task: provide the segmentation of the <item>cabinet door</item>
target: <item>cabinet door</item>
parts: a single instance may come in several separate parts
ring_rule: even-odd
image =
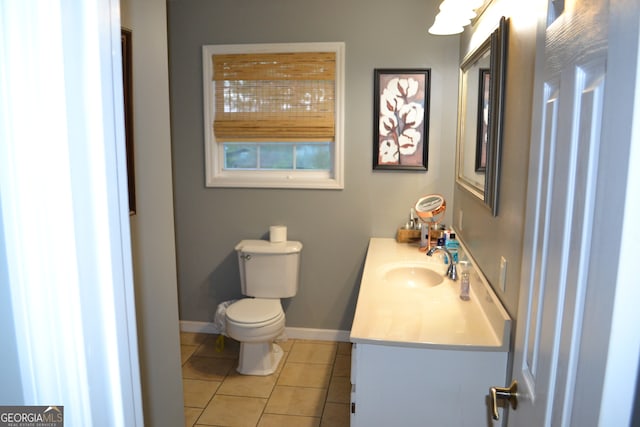
[[[352,345],[351,360],[351,374],[350,378],[351,386],[350,411],[350,427],[357,427],[356,410],[356,379],[357,375],[358,353],[359,345],[355,343]]]
[[[355,412],[352,416],[352,426],[359,427],[398,425],[406,427],[479,425],[478,420],[489,420],[487,401],[488,391],[486,380],[491,379],[505,380],[507,352],[462,351],[360,344],[351,352],[356,365],[354,377],[355,395],[351,400],[355,405]]]

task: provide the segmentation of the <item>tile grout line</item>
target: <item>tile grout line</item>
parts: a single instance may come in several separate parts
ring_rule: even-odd
[[[198,424],[198,422],[204,413],[205,410],[217,392],[218,388],[219,390],[220,384],[216,389],[216,390],[212,395],[211,397],[204,406],[197,417],[191,427],[192,427]],[[206,338],[199,343],[199,344],[192,354],[189,356],[185,362],[185,364],[200,350],[201,346],[203,346],[206,340]]]
[[[274,383],[270,393],[266,400],[265,406],[263,408],[259,418],[258,419],[258,423],[255,425],[257,426],[265,415],[265,411],[267,407],[276,387],[284,366],[289,358],[291,352],[295,343],[294,339],[293,341],[289,349],[290,350],[283,355],[283,360],[281,360],[282,365],[279,371],[276,368]]]
[[[191,427],[197,425],[208,406],[210,405],[213,399],[217,394],[222,385],[229,375],[229,371],[227,371],[224,376],[224,378],[220,381],[214,381],[219,383],[214,392],[206,403],[203,408],[196,408],[200,409],[200,413],[194,422]],[[197,347],[190,355],[185,362],[185,365],[200,349],[200,348],[206,344],[207,339],[212,338],[208,336],[204,339],[197,346]],[[213,382],[208,380],[200,380],[202,381]],[[219,358],[213,357],[211,359],[217,359]],[[204,357],[203,355],[199,357]]]
[[[336,343],[336,347],[335,352],[333,356],[333,361],[331,365],[331,371],[329,377],[329,383],[326,390],[323,408],[322,413],[320,419],[320,427],[322,426],[322,421],[326,412],[328,396],[331,385],[331,383],[333,378],[333,374],[335,370],[335,364],[339,347]]]

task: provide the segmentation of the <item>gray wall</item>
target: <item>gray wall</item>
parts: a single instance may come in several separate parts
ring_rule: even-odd
[[[452,201],[459,51],[459,36],[437,37],[427,34],[440,1],[410,0],[324,0],[175,0],[168,2],[172,138],[180,320],[211,322],[217,303],[240,296],[239,279],[233,246],[242,238],[264,238],[270,224],[288,225],[289,240],[302,240],[301,287],[298,295],[284,303],[288,326],[325,329],[350,330],[361,273],[369,237],[393,237],[398,226],[406,221],[410,208],[421,194],[441,192],[448,201]],[[346,45],[345,190],[210,189],[204,186],[202,83],[201,46],[207,44],[278,42],[314,42],[343,41]],[[372,171],[373,119],[373,68],[419,68],[432,69],[429,163],[428,173]]]
[[[130,217],[138,334],[138,343],[145,426],[176,426],[184,424],[177,294],[177,283],[175,255],[169,116],[168,62],[165,0],[121,0],[121,23],[132,30],[134,111],[134,134],[137,214]]]
[[[498,216],[494,218],[481,201],[459,186],[455,188],[454,224],[458,226],[459,211],[463,210],[463,226],[460,235],[512,317],[516,318],[520,285],[520,268],[524,230],[530,133],[531,107],[535,54],[535,35],[537,14],[517,6],[518,0],[503,0],[487,9],[475,26],[465,30],[461,40],[461,57],[467,54],[496,27],[500,16],[505,15],[510,18],[507,76],[504,119],[501,178],[500,183]],[[507,260],[506,293],[499,288],[500,256]]]

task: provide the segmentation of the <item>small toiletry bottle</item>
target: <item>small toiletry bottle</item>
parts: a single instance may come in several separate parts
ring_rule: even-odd
[[[415,226],[414,211],[413,207],[412,209],[411,207],[409,220],[406,224],[404,229],[408,229],[413,230]]]
[[[445,232],[445,226],[441,224],[440,226],[433,230],[432,235],[432,240],[436,242],[437,245],[445,246],[444,245],[444,240],[442,245],[439,243],[439,239],[442,238],[446,239],[444,232]]]
[[[434,253],[434,257],[440,262],[442,262],[446,263],[447,255],[442,251],[436,251],[438,252]],[[445,238],[442,237],[438,238],[435,245],[439,247],[444,247],[444,239]]]
[[[424,223],[420,229],[420,234],[421,238],[419,246],[419,250],[422,251],[426,251],[429,245],[428,236],[430,225],[429,223]]]
[[[454,232],[450,232],[449,234],[449,238],[445,241],[445,246],[451,254],[451,255],[453,259],[453,263],[458,263],[458,252],[460,245],[458,241],[456,240],[456,236]],[[444,262],[447,263],[447,261]]]
[[[460,273],[460,299],[466,301],[470,300],[469,292],[470,284],[470,279],[469,266],[468,261],[464,260],[459,261]]]

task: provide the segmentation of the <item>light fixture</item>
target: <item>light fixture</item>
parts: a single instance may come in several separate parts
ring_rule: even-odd
[[[471,17],[466,13],[456,13],[450,10],[440,11],[440,13],[436,16],[436,20],[438,20],[454,27],[459,26],[463,27],[469,25],[471,22]]]
[[[457,16],[461,19],[466,19],[470,20],[476,17],[477,15],[474,9],[466,7],[459,7],[456,3],[449,0],[444,0],[442,4],[439,7],[439,15],[444,14]]]
[[[433,25],[429,28],[428,33],[435,35],[449,35],[458,34],[464,31],[463,26],[461,23],[453,21],[442,15],[438,14],[435,20]]]
[[[458,34],[463,31],[463,27],[469,25],[472,19],[477,16],[475,10],[483,4],[483,0],[443,0],[439,7],[439,12],[435,18],[434,23],[429,29],[428,32],[435,35],[449,35]]]

